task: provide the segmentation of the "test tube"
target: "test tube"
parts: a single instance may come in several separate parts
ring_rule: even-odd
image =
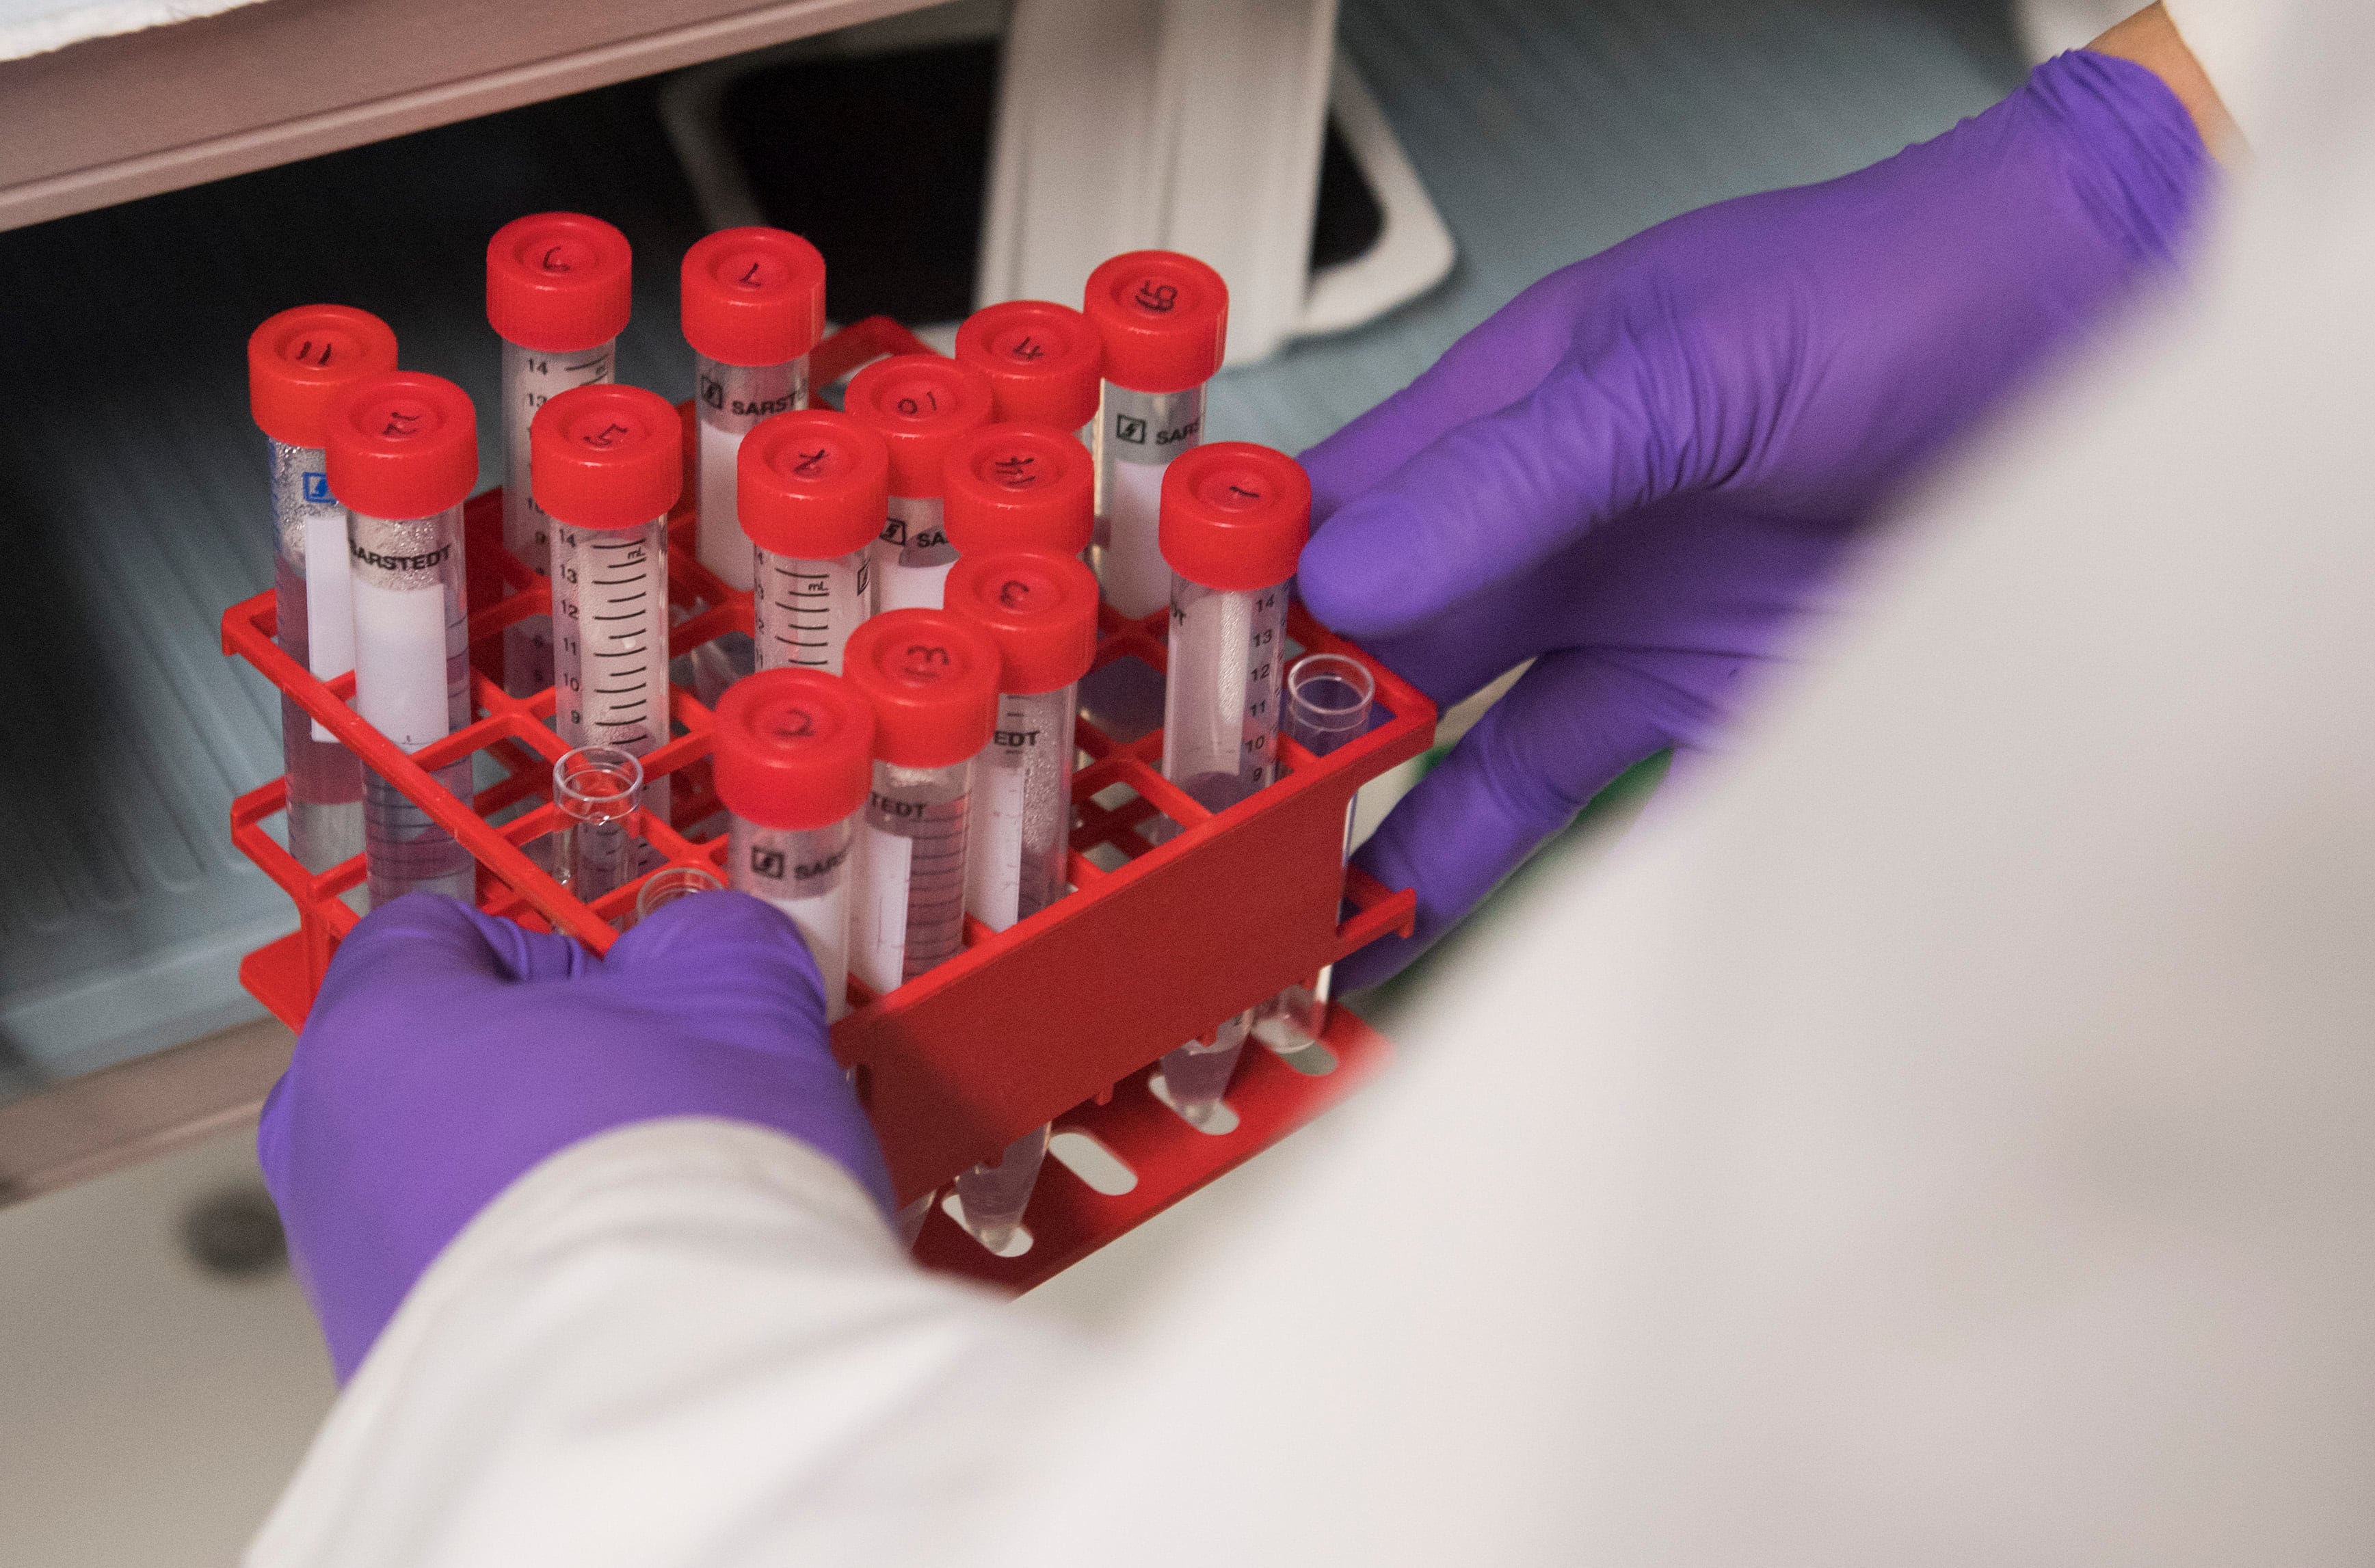
[[[1093,575],[1073,552],[1005,550],[962,558],[947,580],[947,611],[977,625],[997,645],[1000,659],[998,716],[990,745],[976,762],[969,835],[968,909],[983,924],[1000,931],[1056,902],[1066,893],[1073,809],[1071,795],[1077,683],[1092,664],[1096,646],[1098,594]],[[1052,1130],[1045,1125],[1008,1146],[998,1160],[960,1173],[956,1184],[965,1224],[990,1251],[1002,1254],[1025,1211]]]
[[[639,890],[631,924],[639,924],[661,907],[683,898],[708,891],[723,890],[727,884],[715,873],[698,867],[667,866],[649,875]]]
[[[347,509],[355,641],[356,713],[396,745],[412,753],[467,725],[470,719],[462,509],[478,472],[475,409],[461,388],[439,377],[414,372],[387,372],[358,383],[339,397],[327,417],[325,469],[330,490]],[[474,857],[445,830],[375,771],[366,771],[364,819],[367,881],[373,908],[415,890],[472,900],[476,882]],[[471,762],[467,755],[431,772],[436,783],[467,804],[471,800]]]
[[[876,615],[857,631],[845,650],[846,678],[870,703],[875,718],[873,778],[858,834],[857,896],[852,917],[853,970],[878,995],[920,976],[963,949],[971,785],[975,757],[990,743],[997,720],[999,658],[995,645],[970,623],[939,610],[901,609]]]
[[[847,1013],[852,866],[858,814],[866,805],[874,772],[875,717],[863,696],[840,678],[814,669],[770,669],[733,684],[722,698],[715,715],[714,776],[720,797],[729,813],[727,870],[733,888],[768,901],[794,921],[815,961],[824,987],[829,1022]]]
[[[1021,300],[988,306],[973,313],[960,327],[955,342],[955,358],[987,375],[993,389],[993,418],[999,421],[1045,425],[1073,432],[1083,444],[1093,441],[1099,400],[1103,351],[1096,327],[1081,312],[1050,301]]]
[[[1273,781],[1289,582],[1309,533],[1311,486],[1300,466],[1282,453],[1243,442],[1200,446],[1172,464],[1164,479],[1159,539],[1173,572],[1163,762],[1164,775],[1210,810],[1222,812]],[[1250,1010],[1165,1055],[1162,1068],[1174,1105],[1193,1123],[1209,1119],[1225,1089],[1253,1018]]]
[[[385,324],[367,312],[338,305],[313,305],[278,312],[258,326],[247,344],[252,412],[267,439],[276,548],[276,616],[279,646],[325,682],[352,670],[354,659],[353,602],[349,578],[346,514],[328,489],[325,452],[327,410],[340,394],[363,378],[395,370],[397,342]],[[358,760],[284,692],[281,708],[289,849],[310,872],[321,873],[363,851],[362,775]]]
[[[1205,408],[1205,384],[1220,367],[1224,352],[1228,299],[1220,274],[1193,257],[1160,250],[1117,255],[1096,268],[1088,279],[1084,311],[1100,333],[1104,368],[1096,433],[1098,549],[1095,565],[1106,598],[1125,617],[1142,618],[1164,607],[1172,576],[1158,545],[1159,514],[1164,468],[1199,441]]]
[[[574,388],[554,396],[538,411],[531,431],[535,496],[549,529],[556,732],[569,746],[613,746],[641,760],[669,737],[668,617],[666,513],[675,505],[682,487],[682,432],[677,412],[665,399],[644,389],[607,384]],[[644,808],[665,821],[670,809],[668,780],[661,776],[646,783]]]
[[[1316,757],[1323,757],[1367,732],[1375,694],[1375,677],[1357,660],[1341,654],[1319,653],[1304,656],[1287,669],[1282,726],[1289,737]],[[1252,1033],[1275,1052],[1288,1055],[1315,1044],[1326,1030],[1332,969],[1322,969],[1311,984],[1294,984],[1258,1008]],[[1346,808],[1345,843],[1349,852],[1358,802],[1357,795]]]
[[[573,749],[556,760],[553,770],[553,799],[566,821],[567,848],[560,859],[573,894],[589,903],[633,879],[637,870],[635,843],[630,822],[643,800],[644,775],[638,757],[620,748],[598,744]]]
[[[695,395],[698,431],[696,554],[702,564],[735,590],[753,590],[753,559],[737,505],[738,454],[746,437],[762,419],[809,407],[809,356],[824,331],[825,263],[814,246],[796,234],[771,227],[742,227],[712,233],[688,250],[680,269],[682,331],[696,353]],[[712,708],[726,687],[758,666],[750,638],[736,631],[700,644],[692,653],[696,692]]]
[[[986,425],[961,438],[949,452],[944,476],[944,525],[947,537],[961,557],[1017,548],[1041,550],[1077,557],[1089,548],[1093,529],[1093,466],[1088,453],[1070,436],[1052,426],[1008,422]]]
[[[882,439],[845,414],[817,409],[777,415],[759,425],[740,445],[738,491],[742,533],[756,573],[752,605],[758,659],[762,668],[798,667],[841,674],[846,640],[869,611],[870,549],[887,517],[890,453]]]
[[[500,229],[490,242],[487,262],[487,314],[502,343],[502,387],[504,447],[503,537],[506,549],[541,574],[549,569],[549,521],[536,503],[531,480],[531,427],[534,417],[549,399],[573,387],[615,381],[617,340],[632,312],[632,251],[623,234],[607,222],[579,213],[549,212],[517,218]],[[505,632],[504,688],[513,696],[529,696],[553,680],[550,619],[539,615],[516,623]]]
[[[990,419],[992,397],[989,381],[979,371],[936,355],[916,354],[880,360],[852,377],[844,397],[845,411],[884,439],[890,450],[890,492],[887,521],[873,547],[872,607],[875,613],[902,608],[939,608],[944,579],[958,552],[947,540],[942,517],[943,476],[948,452],[958,438]]]

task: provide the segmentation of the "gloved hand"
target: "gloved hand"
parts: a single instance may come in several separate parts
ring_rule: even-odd
[[[1696,744],[1731,711],[1747,669],[1767,656],[1892,491],[2093,323],[2141,277],[2170,268],[2206,182],[2207,154],[2183,107],[2156,76],[2129,62],[2083,51],[2046,63],[2004,103],[1888,160],[1828,183],[1740,198],[1682,216],[1542,280],[1468,336],[1410,386],[1304,454],[1322,524],[1301,561],[1300,590],[1312,609],[1447,707],[1530,656],[1537,662],[1384,823],[1356,860],[1387,885],[1418,890],[1416,935],[1373,944],[1337,967],[1343,988],[1383,980],[1432,943],[1615,775],[1662,749]]]
[[[846,1167],[889,1212],[890,1182],[872,1130],[828,1046],[821,982],[794,925],[777,911],[739,892],[703,893],[662,906],[598,959],[571,937],[532,932],[440,896],[410,894],[370,914],[338,949],[287,1073],[269,1095],[257,1138],[263,1170],[342,1382],[355,1370],[419,1276],[480,1208],[545,1157],[602,1131],[661,1116],[710,1115],[778,1128]]]

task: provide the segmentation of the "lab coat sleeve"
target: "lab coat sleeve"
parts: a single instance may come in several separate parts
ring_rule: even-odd
[[[915,1269],[865,1193],[833,1161],[774,1132],[739,1124],[684,1118],[634,1126],[574,1145],[532,1170],[476,1219],[419,1281],[343,1395],[246,1560],[256,1568],[337,1563],[341,1568],[514,1568],[531,1563],[668,1565],[741,1562],[760,1537],[781,1561],[856,1561],[893,1551],[916,1496],[960,1507],[984,1474],[982,1421],[1010,1402],[1016,1383],[1040,1383],[1052,1336],[984,1295]]]
[[[2283,33],[2296,22],[2297,6],[2288,0],[2163,0],[2164,6],[2247,140],[2257,140],[2267,128],[2269,74]]]

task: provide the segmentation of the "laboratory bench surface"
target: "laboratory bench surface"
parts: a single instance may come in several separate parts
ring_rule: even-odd
[[[267,687],[219,653],[221,611],[271,582],[263,444],[247,414],[242,348],[254,323],[289,304],[331,299],[374,310],[396,328],[407,365],[452,376],[491,411],[498,354],[483,316],[483,245],[501,222],[532,209],[583,207],[621,226],[638,252],[635,321],[620,343],[620,379],[679,397],[691,390],[691,359],[676,328],[675,261],[704,226],[658,120],[655,80],[636,80],[0,233],[0,499],[15,556],[0,581],[0,701],[15,720],[0,781],[0,1196],[102,1167],[73,1159],[74,1127],[120,1127],[125,1155],[159,1149],[251,1107],[287,1047],[237,986],[236,960],[293,924],[286,900],[228,845],[230,800],[278,772],[278,707]],[[1344,0],[1341,33],[1456,238],[1460,259],[1447,284],[1381,322],[1223,375],[1207,433],[1299,450],[1413,376],[1461,333],[1542,273],[1682,210],[1736,194],[1838,174],[1938,131],[2000,97],[2021,68],[2002,7],[1938,0]],[[482,483],[493,481],[499,435],[482,418]]]

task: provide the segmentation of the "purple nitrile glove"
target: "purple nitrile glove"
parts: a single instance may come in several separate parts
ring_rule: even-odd
[[[1337,966],[1343,988],[1384,980],[1424,949],[1621,772],[1662,749],[1696,743],[1730,712],[1745,671],[1771,654],[1878,510],[1921,466],[2076,337],[2142,277],[2170,269],[2207,180],[2207,154],[2184,108],[2156,76],[2130,62],[2082,51],[2047,62],[2004,103],[1888,160],[1825,184],[1748,196],[1684,215],[1543,279],[1465,337],[1412,384],[1304,454],[1323,524],[1301,560],[1300,590],[1314,612],[1448,706],[1530,656],[1533,666],[1382,824],[1355,862],[1388,885],[1418,890],[1415,936],[1375,943]]]
[[[437,895],[408,894],[363,919],[337,950],[287,1072],[267,1099],[257,1138],[263,1169],[341,1381],[354,1371],[418,1278],[470,1220],[517,1178],[553,1152],[613,1127],[667,1116],[716,1116],[778,1129],[837,1161],[890,1211],[890,1181],[873,1132],[829,1048],[821,982],[794,925],[776,910],[742,893],[716,891],[668,902],[621,937],[603,960],[567,937],[536,933]]]

